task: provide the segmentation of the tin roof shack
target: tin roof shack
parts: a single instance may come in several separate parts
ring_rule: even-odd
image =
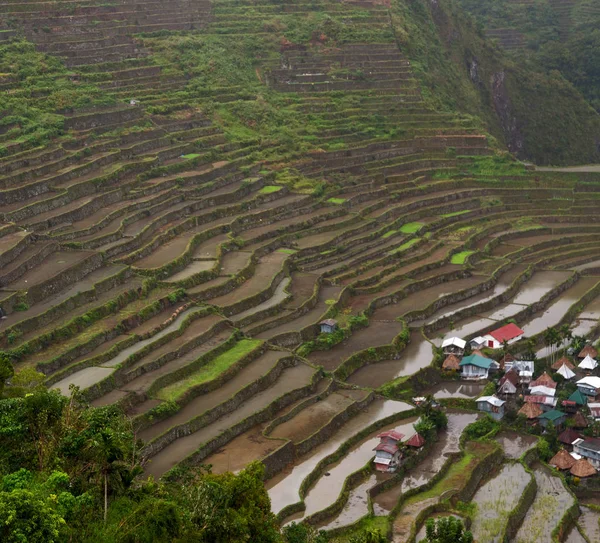
[[[542,395],[528,395],[524,396],[524,401],[527,403],[533,403],[539,406],[543,412],[551,410],[555,408],[557,404],[557,400],[555,397]]]
[[[600,377],[594,376],[587,376],[576,382],[576,384],[579,390],[584,394],[591,397],[596,397],[600,390]]]
[[[551,377],[547,372],[545,372],[533,381],[530,382],[530,388],[540,386],[544,386],[549,387],[555,389],[557,384]]]
[[[545,429],[550,421],[557,429],[561,429],[566,419],[566,414],[561,411],[555,409],[545,412],[537,418],[541,424]]]
[[[573,452],[588,460],[595,468],[600,468],[600,439],[596,438],[581,438],[573,442]]]
[[[493,349],[497,349],[502,347],[504,340],[509,344],[512,344],[522,339],[525,332],[513,323],[508,324],[490,332],[490,333],[484,336],[486,346]]]
[[[565,364],[564,364],[557,369],[557,374],[561,375],[565,380],[569,380],[575,377],[576,374]]]
[[[572,414],[577,413],[578,409],[586,405],[587,405],[587,397],[579,389],[572,393],[570,397],[562,402],[562,406],[567,413]]]
[[[404,435],[393,430],[377,435],[380,439],[380,443],[375,447],[376,455],[373,461],[377,470],[383,472],[394,472],[400,464],[402,459],[402,455],[399,446],[399,444]]]
[[[448,355],[453,354],[460,356],[462,356],[464,353],[466,345],[466,341],[460,338],[456,337],[451,337],[444,340],[442,344],[442,349],[444,354]]]
[[[519,377],[517,371],[513,369],[511,369],[501,378],[498,384],[498,394],[511,395],[516,393],[519,382]]]
[[[405,444],[410,447],[417,449],[419,449],[424,446],[426,442],[424,438],[418,433],[415,433]]]
[[[337,329],[338,328],[338,324],[336,320],[332,319],[328,319],[324,320],[319,323],[320,327],[320,332],[323,333],[334,333]]]
[[[501,420],[504,415],[504,406],[506,402],[500,399],[495,396],[482,396],[476,400],[477,409],[481,411],[489,414],[493,419],[497,420]]]
[[[461,377],[464,379],[474,380],[487,379],[494,360],[473,354],[463,358],[460,363],[461,371]]]

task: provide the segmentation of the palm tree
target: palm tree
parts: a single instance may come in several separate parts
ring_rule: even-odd
[[[550,350],[550,354],[551,362],[554,362],[555,349],[558,344],[562,341],[560,335],[556,329],[552,327],[546,329],[543,335],[544,341],[546,345]]]

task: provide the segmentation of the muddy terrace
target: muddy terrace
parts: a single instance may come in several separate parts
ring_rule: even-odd
[[[464,476],[495,454],[493,448],[471,444],[461,450],[458,437],[474,415],[457,413],[429,457],[401,483],[367,499],[386,478],[376,474],[354,481],[342,500],[349,476],[371,461],[373,439],[382,426],[409,434],[416,415],[411,404],[382,396],[380,387],[394,380],[404,381],[431,366],[435,347],[448,332],[472,338],[513,318],[535,338],[548,322],[597,331],[600,248],[597,214],[600,179],[592,173],[534,172],[494,153],[486,137],[466,119],[436,112],[423,100],[409,63],[393,40],[386,6],[362,1],[358,15],[350,3],[317,1],[322,11],[371,36],[369,44],[356,39],[338,47],[273,48],[260,62],[251,92],[234,85],[194,96],[181,67],[160,68],[161,38],[132,37],[155,30],[182,31],[208,38],[257,32],[272,15],[272,3],[219,0],[168,6],[151,2],[143,19],[128,0],[109,6],[89,0],[70,11],[45,3],[0,3],[1,15],[15,21],[40,51],[60,57],[82,80],[97,81],[115,105],[67,112],[64,136],[34,147],[0,136],[5,152],[0,159],[0,268],[1,346],[11,354],[17,370],[31,366],[46,375],[47,385],[67,394],[73,384],[95,405],[119,404],[130,416],[144,445],[147,473],[160,478],[176,467],[211,463],[216,471],[239,470],[253,460],[264,460],[273,507],[283,522],[303,518],[329,529],[345,528],[370,513],[391,518],[395,540],[404,541],[416,527],[415,515],[448,490],[460,492]],[[209,102],[224,111],[234,103],[258,104],[266,91],[286,105],[307,129],[297,135],[308,150],[279,156],[275,148],[264,156],[258,140],[236,141],[202,106]],[[513,506],[512,490],[498,483],[505,499],[495,518],[478,517],[475,531],[484,534],[495,521],[501,525]],[[431,382],[431,393],[440,398],[477,396],[478,386]],[[447,468],[454,455],[463,456],[434,486],[441,494],[415,492]],[[336,318],[340,330],[329,345],[318,324],[324,318]],[[544,492],[555,484],[541,467],[532,474]],[[483,484],[474,497],[484,503],[499,499]],[[288,16],[307,17],[309,4],[300,1]],[[507,464],[496,475],[500,481],[521,469]],[[47,33],[33,31],[40,19],[53,22]],[[533,524],[543,503],[543,492],[532,506]],[[400,505],[408,489],[414,494]]]

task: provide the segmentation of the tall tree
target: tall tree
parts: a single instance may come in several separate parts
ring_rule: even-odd
[[[426,523],[426,539],[427,543],[473,543],[473,538],[472,533],[464,530],[463,522],[452,516],[441,518],[436,522],[434,519],[429,519]]]

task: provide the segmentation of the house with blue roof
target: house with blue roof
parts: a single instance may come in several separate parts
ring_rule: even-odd
[[[490,368],[492,368],[495,363],[493,360],[479,355],[473,354],[462,359],[460,363],[461,373],[461,378],[471,380],[488,379]]]

